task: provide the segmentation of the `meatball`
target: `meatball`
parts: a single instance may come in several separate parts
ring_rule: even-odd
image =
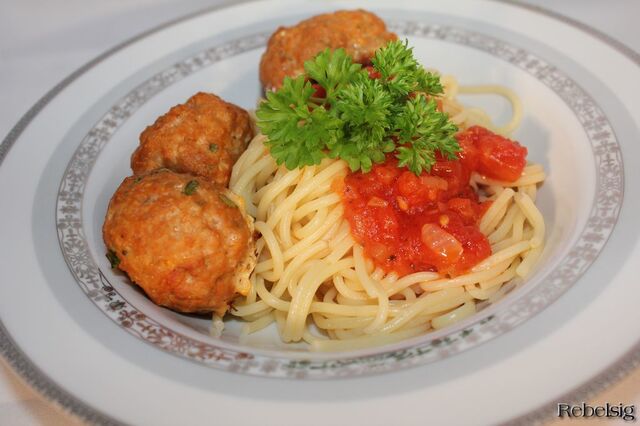
[[[161,169],[140,175],[129,177],[124,180],[111,199],[103,227],[103,239],[109,251],[107,255],[113,265],[127,273],[131,280],[142,288],[153,302],[180,312],[215,312],[221,315],[226,311],[230,302],[238,294],[246,295],[250,289],[249,275],[256,263],[252,219],[244,213],[242,200],[227,189],[190,174],[179,174],[166,169]]]
[[[367,63],[377,49],[385,45],[390,41],[398,39],[395,34],[387,31],[385,24],[382,20],[372,13],[363,10],[339,11],[332,13],[315,16],[292,27],[281,27],[269,38],[267,49],[261,58],[260,69],[260,79],[266,91],[280,88],[285,76],[296,77],[304,72],[304,62],[312,58],[320,52],[327,48],[333,49],[342,48],[358,63]]]
[[[164,167],[180,173],[189,173],[207,178],[213,182],[224,186],[228,185],[232,167],[253,136],[251,121],[247,112],[243,109],[225,101],[215,95],[206,93],[197,93],[185,103],[171,108],[169,112],[157,119],[155,123],[144,130],[140,137],[140,145],[131,157],[131,164],[134,174],[138,174]]]

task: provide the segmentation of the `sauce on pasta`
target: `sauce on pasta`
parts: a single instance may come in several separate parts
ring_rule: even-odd
[[[386,272],[394,272],[401,276],[417,272],[429,271],[455,276],[462,274],[492,254],[491,246],[487,237],[479,230],[479,222],[492,201],[480,202],[478,195],[469,183],[472,172],[478,172],[495,179],[514,181],[522,174],[526,161],[527,150],[517,143],[479,126],[474,126],[458,135],[461,150],[456,161],[439,158],[429,173],[423,172],[419,177],[404,168],[399,168],[396,159],[389,155],[384,163],[374,166],[370,173],[352,172],[345,177],[342,195],[345,217],[348,221],[355,240],[363,246],[365,255]]]

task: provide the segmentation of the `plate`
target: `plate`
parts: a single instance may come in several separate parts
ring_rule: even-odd
[[[99,231],[108,199],[120,180],[128,174],[128,157],[142,128],[173,105],[199,90],[209,90],[245,107],[252,107],[258,95],[257,60],[268,35],[277,27],[323,11],[361,5],[357,2],[322,4],[273,1],[205,13],[165,28],[110,54],[53,94],[11,134],[1,147],[0,194],[10,202],[3,213],[1,254],[7,263],[5,280],[15,285],[2,287],[0,314],[4,328],[3,353],[26,376],[52,398],[84,416],[100,416],[99,408],[114,418],[135,423],[171,423],[184,414],[194,421],[217,407],[239,407],[251,401],[271,416],[284,409],[301,416],[327,407],[327,413],[314,421],[333,417],[345,422],[360,409],[372,411],[372,418],[394,420],[378,410],[387,403],[410,410],[418,400],[428,400],[438,407],[455,407],[446,395],[473,396],[480,388],[486,397],[469,405],[469,419],[506,420],[548,402],[550,382],[540,381],[545,370],[554,374],[553,388],[556,396],[570,390],[620,357],[636,340],[632,309],[633,289],[624,283],[638,235],[633,224],[635,171],[623,167],[623,159],[634,158],[638,127],[631,113],[638,102],[629,88],[639,72],[637,64],[600,40],[542,15],[499,3],[468,3],[421,5],[404,2],[361,4],[382,16],[396,32],[409,38],[423,62],[457,76],[462,83],[497,83],[511,86],[521,95],[528,113],[517,136],[530,148],[531,157],[551,172],[539,199],[550,231],[545,256],[533,277],[504,300],[457,327],[386,348],[343,355],[313,355],[264,341],[242,346],[231,332],[222,342],[209,340],[203,321],[186,319],[154,306],[106,268]],[[214,370],[209,367],[279,378],[355,376],[375,372],[396,371],[391,375],[320,383],[249,378]],[[585,354],[584,330],[600,331],[598,351],[576,364],[569,355]],[[112,373],[135,384],[116,401],[107,397],[118,387]],[[505,106],[489,99],[477,100],[497,116],[505,116]],[[152,391],[154,403],[127,394],[137,387]],[[178,397],[187,413],[158,409]],[[483,409],[489,402],[509,400],[509,410]],[[530,387],[522,396],[513,393],[521,379]],[[404,372],[398,369],[431,361],[439,362]],[[618,291],[614,310],[605,303]],[[501,334],[500,339],[461,353]],[[100,384],[87,389],[85,376]],[[536,25],[549,28],[549,34],[538,34]],[[602,322],[615,322],[616,330],[605,328]],[[542,314],[535,315],[572,287]]]
[[[389,27],[403,38],[408,38],[422,64],[437,61],[442,73],[451,74],[467,84],[503,84],[512,88],[526,100],[527,112],[516,138],[529,143],[529,160],[542,164],[549,173],[537,200],[546,222],[547,235],[544,253],[532,276],[503,300],[453,327],[391,345],[372,349],[334,353],[310,353],[305,346],[282,344],[273,327],[241,341],[238,321],[228,322],[221,339],[209,337],[210,320],[178,314],[152,304],[123,274],[112,270],[106,257],[101,228],[112,193],[130,172],[129,157],[137,146],[140,131],[175,104],[202,90],[220,94],[223,98],[252,109],[261,93],[256,68],[274,25],[263,31],[258,24],[241,28],[238,33],[219,41],[211,39],[166,54],[173,59],[169,64],[154,64],[128,78],[136,83],[131,87],[125,79],[110,90],[123,94],[115,101],[94,99],[102,116],[94,123],[76,122],[79,142],[67,164],[56,196],[56,225],[62,254],[80,288],[104,314],[127,332],[163,350],[215,368],[274,377],[317,378],[354,376],[382,372],[439,360],[475,346],[509,330],[550,304],[584,272],[602,249],[616,222],[622,201],[622,161],[618,149],[619,143],[605,114],[573,78],[533,52],[509,42],[464,27],[390,16],[386,19]],[[504,121],[509,117],[509,106],[490,96],[469,99]],[[295,23],[305,16],[298,14],[277,24]],[[605,165],[615,186],[605,187]],[[572,156],[574,167],[569,171],[563,163],[566,157]],[[586,245],[591,254],[585,257]]]

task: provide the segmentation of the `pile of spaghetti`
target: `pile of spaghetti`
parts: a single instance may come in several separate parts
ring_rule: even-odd
[[[543,249],[545,225],[541,214],[535,205],[537,187],[546,177],[541,165],[525,164],[526,149],[506,137],[518,127],[521,115],[520,100],[508,89],[495,86],[460,87],[454,78],[429,72],[419,78],[428,79],[432,92],[416,90],[406,98],[424,97],[430,122],[437,123],[441,145],[426,139],[421,149],[417,136],[403,141],[396,134],[390,139],[397,144],[368,160],[362,154],[336,150],[334,146],[323,146],[320,156],[314,154],[308,140],[297,143],[310,149],[307,155],[286,153],[286,140],[275,126],[282,112],[273,105],[285,104],[283,91],[270,94],[258,110],[258,126],[261,130],[234,166],[229,188],[245,200],[247,212],[256,219],[258,262],[252,276],[252,292],[234,303],[230,313],[245,320],[244,331],[251,334],[275,322],[284,342],[308,341],[312,350],[346,350],[394,342],[447,326],[474,314],[481,305],[499,300],[513,279],[527,276]],[[492,93],[506,97],[515,111],[510,122],[498,129],[483,111],[464,107],[456,98],[459,93]],[[302,102],[327,98],[335,87],[321,82],[331,74],[314,75],[314,65],[347,60],[327,51],[307,67],[308,76],[286,81],[282,89],[292,92],[297,87],[308,95]],[[370,80],[390,81],[398,75],[380,76],[385,63],[382,56],[367,69]],[[460,161],[463,165],[457,177],[459,188],[453,194],[450,170],[437,174],[438,167]],[[469,149],[482,159],[495,160],[495,169],[503,162],[507,170],[490,170],[493,163],[467,167]],[[399,242],[385,237],[385,232],[413,246],[400,248]],[[508,146],[506,152],[483,152],[495,146]],[[418,231],[401,228],[418,220]],[[404,43],[394,42],[395,49],[410,51]],[[298,121],[299,128],[311,123],[311,118]],[[375,188],[374,176],[387,181]],[[429,254],[424,261],[416,261],[416,255]],[[366,90],[359,97],[367,104]],[[325,114],[330,107],[324,106],[318,113]],[[470,237],[455,237],[459,231]],[[458,230],[451,228],[457,217]],[[342,129],[339,137],[349,136]]]

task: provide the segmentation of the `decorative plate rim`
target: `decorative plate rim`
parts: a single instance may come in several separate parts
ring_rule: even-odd
[[[29,358],[15,342],[0,319],[0,353],[25,382],[59,407],[89,422],[104,424],[122,424],[116,420],[74,396],[57,384]],[[120,43],[79,68],[51,89],[27,111],[9,132],[0,145],[0,167],[10,149],[30,123],[49,102],[77,78],[115,53],[140,40],[173,25],[203,14],[228,7],[231,5],[216,5],[167,22]],[[640,341],[624,355],[604,369],[601,373],[590,379],[586,383],[563,395],[562,399],[566,401],[581,401],[616,382],[626,373],[640,364]],[[640,55],[622,43],[590,26],[565,16],[538,6],[524,4],[511,0],[491,0],[497,3],[507,4],[549,17],[580,30],[608,45],[640,67]],[[514,419],[508,423],[518,424],[544,420],[552,415],[555,405],[551,402]]]

